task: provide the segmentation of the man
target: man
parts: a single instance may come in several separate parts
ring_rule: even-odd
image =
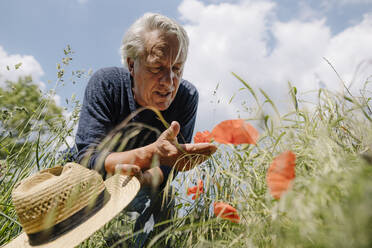
[[[170,218],[171,207],[169,201],[165,206],[161,204],[162,195],[154,192],[154,188],[161,193],[173,168],[178,171],[191,169],[216,151],[216,146],[210,143],[190,144],[195,123],[198,100],[198,93],[195,87],[187,81],[182,79],[182,75],[187,55],[189,41],[185,30],[174,21],[164,16],[156,14],[145,14],[132,25],[124,36],[121,48],[123,65],[127,68],[105,68],[97,71],[91,78],[86,88],[76,139],[79,162],[97,170],[105,177],[116,172],[135,175],[140,179],[142,186],[141,190],[127,210],[141,213],[135,224],[135,231],[142,230],[148,222],[157,223]],[[137,236],[135,242],[136,247],[143,247],[148,237],[150,229]],[[141,110],[142,107],[147,107],[161,112],[161,117],[150,109]],[[164,122],[171,123],[168,128],[164,127]],[[158,163],[160,166],[150,166]]]

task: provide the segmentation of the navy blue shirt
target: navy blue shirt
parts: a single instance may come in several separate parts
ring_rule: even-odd
[[[86,88],[76,137],[76,143],[78,151],[77,162],[81,163],[84,157],[86,157],[89,168],[98,170],[105,178],[106,174],[103,163],[108,154],[101,153],[97,148],[101,141],[116,127],[120,124],[132,113],[136,111],[140,107],[134,99],[132,91],[133,80],[128,70],[124,68],[114,67],[110,67],[101,69],[94,73],[90,79]],[[130,150],[147,145],[156,141],[160,133],[166,129],[155,113],[150,110],[144,110],[130,120],[129,123],[122,128],[114,131],[122,134],[118,143],[110,149],[110,152]],[[189,82],[185,80],[181,80],[178,91],[173,101],[167,110],[161,112],[164,118],[169,124],[173,121],[178,121],[181,127],[180,132],[177,138],[180,143],[191,143],[195,123],[198,100],[198,93],[195,87]],[[159,165],[166,181],[171,170],[169,166]]]

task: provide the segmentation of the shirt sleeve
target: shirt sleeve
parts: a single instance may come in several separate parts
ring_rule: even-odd
[[[76,143],[78,151],[77,161],[85,165],[89,168],[97,170],[101,175],[106,176],[106,172],[104,166],[104,162],[109,153],[104,153],[97,150],[98,145],[114,127],[114,123],[113,121],[115,116],[114,112],[115,102],[115,90],[113,85],[109,79],[105,78],[105,74],[103,70],[100,70],[95,73],[91,77],[86,88],[82,108],[80,114],[79,124],[76,136]]]

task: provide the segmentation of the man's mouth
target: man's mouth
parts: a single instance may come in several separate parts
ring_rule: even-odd
[[[162,98],[166,98],[171,95],[171,92],[163,92],[155,91],[155,94]]]

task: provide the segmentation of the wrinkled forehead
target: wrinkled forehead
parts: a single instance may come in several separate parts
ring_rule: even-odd
[[[172,65],[178,63],[185,63],[185,55],[180,45],[180,42],[175,34],[167,34],[161,31],[155,30],[156,31],[147,32],[144,36],[145,43],[145,47],[143,59],[148,63],[166,63]]]

